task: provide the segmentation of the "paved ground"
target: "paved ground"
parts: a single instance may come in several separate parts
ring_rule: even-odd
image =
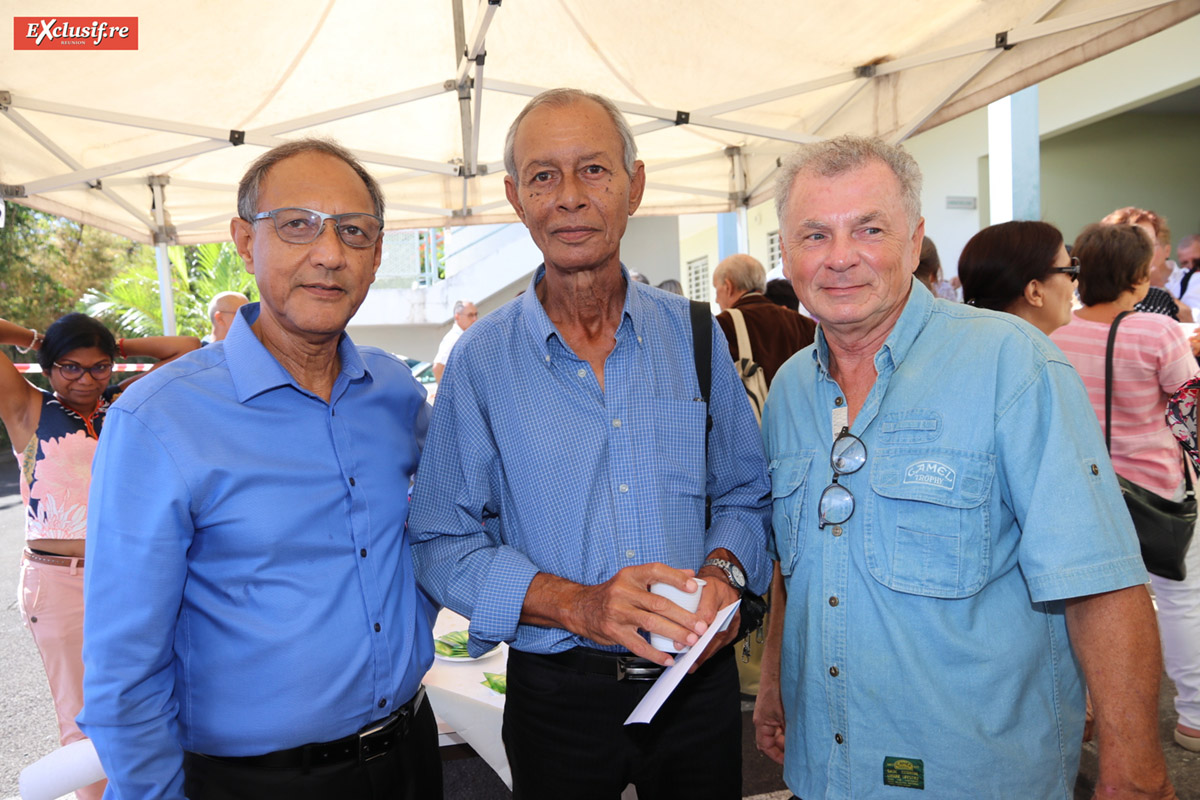
[[[38,655],[28,632],[22,627],[16,601],[20,549],[23,545],[23,518],[15,462],[9,453],[0,454],[0,799],[17,795],[20,769],[58,747],[56,727],[50,697]],[[471,757],[445,761],[446,800],[505,800],[512,797],[492,771],[479,759]],[[1173,687],[1166,680],[1160,700],[1160,728],[1171,774],[1180,800],[1200,800],[1200,754],[1191,754],[1175,745],[1171,738],[1175,717],[1171,702]],[[789,795],[777,791],[783,788],[778,768],[754,750],[749,730],[749,710],[745,714],[747,732],[744,740],[745,796],[757,800],[779,800]],[[1085,747],[1076,794],[1078,800],[1089,799],[1096,771],[1095,749],[1090,745]]]

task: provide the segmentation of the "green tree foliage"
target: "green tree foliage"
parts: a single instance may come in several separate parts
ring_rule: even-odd
[[[168,248],[177,330],[179,334],[202,337],[210,333],[211,325],[207,315],[208,301],[217,294],[226,291],[240,291],[254,301],[258,298],[253,276],[245,271],[244,263],[231,243]],[[152,248],[142,248],[135,263],[128,269],[112,279],[105,287],[91,291],[84,298],[83,311],[105,321],[115,332],[128,337],[160,335],[164,332],[158,285],[157,262]]]
[[[42,213],[17,204],[7,203],[7,222],[0,230],[0,317],[42,331],[58,317],[72,310],[88,290],[106,282],[128,263],[137,246],[125,239],[69,220]]]

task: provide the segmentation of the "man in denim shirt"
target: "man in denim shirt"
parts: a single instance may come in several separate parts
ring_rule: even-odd
[[[895,797],[901,788],[923,789],[929,798],[1071,798],[1080,754],[1085,678],[1095,704],[1101,769],[1096,793],[1105,797],[1174,797],[1157,737],[1156,702],[1161,663],[1154,618],[1138,547],[1080,379],[1050,340],[1016,318],[935,300],[912,276],[923,238],[919,168],[903,149],[871,139],[844,137],[803,148],[783,166],[777,197],[784,266],[804,306],[821,322],[817,342],[788,361],[776,376],[762,423],[772,477],[777,608],[766,654],[755,720],[758,747],[784,765],[787,784],[803,800]]]

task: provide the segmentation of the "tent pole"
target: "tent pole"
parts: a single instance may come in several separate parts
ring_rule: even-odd
[[[169,180],[169,176],[149,176],[149,182],[152,190],[154,203],[154,214],[157,225],[154,235],[164,335],[173,336],[177,333],[170,262],[167,251],[168,241],[168,232],[166,223],[163,187]]]

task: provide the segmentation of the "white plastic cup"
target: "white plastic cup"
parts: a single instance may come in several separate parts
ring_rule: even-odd
[[[697,610],[706,581],[698,578],[691,578],[697,585],[696,591],[689,593],[685,592],[670,584],[661,582],[651,585],[650,592],[665,598],[686,610],[693,613]],[[651,633],[650,642],[655,649],[669,653],[680,653],[685,652],[690,648],[686,646],[680,650],[676,648],[673,640],[669,637]]]

